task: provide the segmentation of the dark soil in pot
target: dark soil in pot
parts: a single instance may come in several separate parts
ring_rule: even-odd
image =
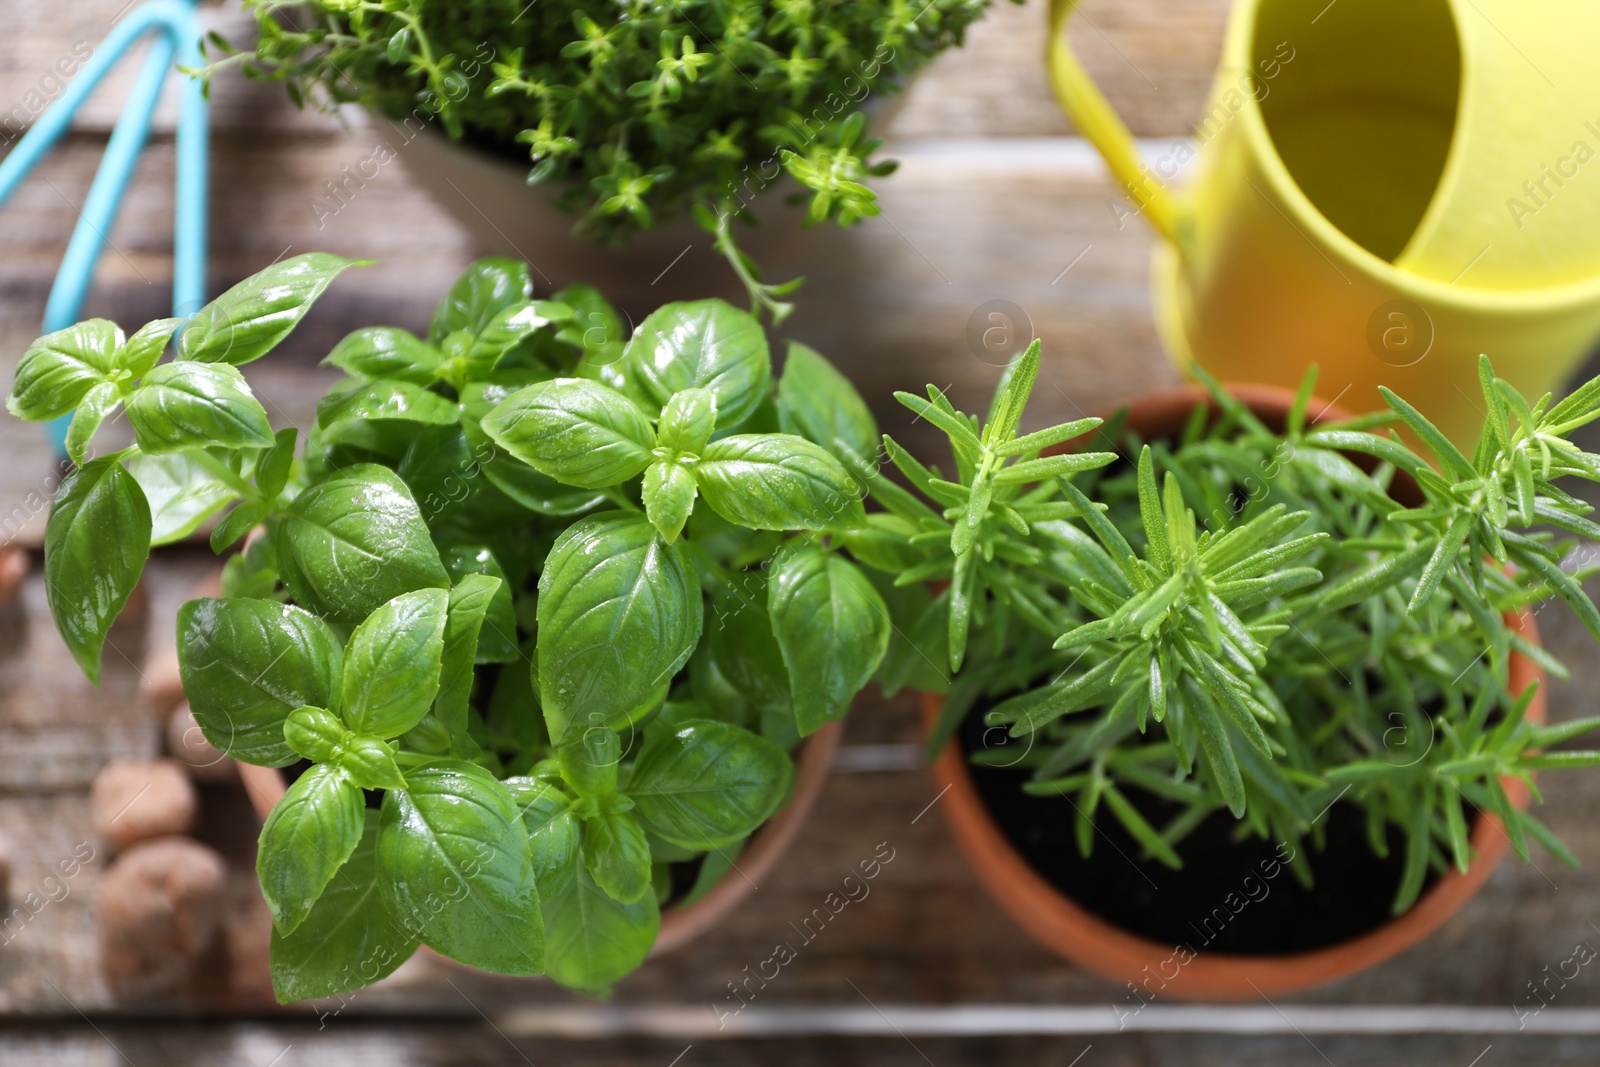
[[[1095,842],[1090,857],[1083,858],[1076,843],[1076,803],[1067,797],[1031,797],[1020,790],[1030,772],[969,765],[976,788],[989,814],[1013,846],[1041,876],[1078,905],[1122,930],[1155,942],[1232,955],[1289,955],[1347,942],[1392,920],[1391,905],[1403,874],[1404,839],[1395,828],[1388,829],[1389,857],[1379,859],[1368,844],[1364,814],[1351,804],[1335,803],[1320,817],[1326,843],[1320,852],[1305,843],[1315,883],[1304,888],[1284,862],[1292,845],[1249,837],[1235,841],[1238,823],[1226,810],[1212,815],[1176,847],[1184,868],[1175,871],[1151,859],[1140,861],[1141,848],[1112,816],[1097,813]],[[1179,810],[1172,802],[1126,786],[1127,797],[1159,829]],[[997,701],[980,702],[969,715],[957,739],[966,755],[985,748],[983,716]]]

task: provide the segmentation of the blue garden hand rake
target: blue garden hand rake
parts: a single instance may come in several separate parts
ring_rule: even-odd
[[[63,329],[77,321],[95,269],[138,157],[147,140],[154,111],[167,77],[177,66],[198,67],[203,61],[200,50],[201,32],[192,0],[150,0],[120,21],[58,99],[39,118],[0,164],[0,205],[4,204],[19,184],[68,129],[77,109],[137,40],[153,34],[150,50],[111,136],[48,297],[43,322],[43,333]],[[172,314],[187,318],[204,304],[208,169],[208,134],[204,88],[199,78],[182,77],[177,146]],[[64,455],[69,415],[48,425],[47,432],[58,454]]]

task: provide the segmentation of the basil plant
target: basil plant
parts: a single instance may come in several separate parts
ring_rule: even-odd
[[[890,618],[878,588],[841,550],[867,523],[856,478],[839,458],[876,435],[861,400],[819,354],[791,344],[783,377],[774,384],[766,336],[754,316],[715,300],[664,306],[625,337],[616,313],[590,288],[534,300],[526,265],[498,259],[476,262],[438,304],[425,339],[392,326],[359,329],[325,358],[346,375],[322,400],[302,449],[295,428],[275,429],[238,367],[271,352],[351,260],[314,253],[285,261],[237,285],[185,323],[163,319],[132,334],[95,319],[38,339],[23,356],[7,407],[29,421],[71,416],[68,445],[77,468],[61,487],[48,520],[45,564],[50,606],[64,640],[90,679],[98,681],[105,635],[138,581],[151,547],[184,540],[209,522],[211,548],[227,555],[220,597],[190,600],[178,615],[182,683],[205,737],[234,759],[291,770],[292,783],[261,831],[257,870],[273,919],[273,985],[283,1001],[350,991],[390,973],[421,944],[462,963],[509,975],[541,975],[597,995],[639,965],[653,945],[664,905],[690,903],[730,870],[744,841],[786,801],[794,779],[790,752],[801,738],[840,718],[886,655]],[[121,408],[132,428],[133,446],[95,456],[94,432]]]

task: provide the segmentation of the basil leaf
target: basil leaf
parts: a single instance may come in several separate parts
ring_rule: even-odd
[[[328,763],[337,761],[340,748],[353,736],[336,714],[323,708],[308,705],[296,709],[284,720],[283,733],[286,743],[301,757],[319,763]]]
[[[313,426],[308,434],[307,458],[314,463],[315,475],[327,475],[353,463],[380,461],[392,467],[396,465],[424,431],[438,428],[397,420],[371,420],[347,419],[324,426]]]
[[[319,426],[328,427],[345,420],[393,420],[434,425],[452,425],[460,418],[458,405],[443,396],[411,382],[396,380],[369,381],[358,378],[342,383],[322,398],[317,405],[317,421]]]
[[[865,511],[853,480],[832,454],[812,442],[787,434],[748,434],[729,437],[710,443],[693,469],[695,480],[708,505],[727,521],[753,529],[782,530],[850,530],[865,523]]]
[[[685,722],[647,748],[635,766],[626,793],[636,804],[635,812],[649,832],[672,843],[700,852],[733,844],[764,823],[787,798],[793,783],[793,762],[779,745],[738,726],[705,719]]]
[[[550,477],[566,484],[591,489],[618,484],[640,473],[650,463],[655,434],[645,414],[626,396],[604,385],[581,379],[564,378],[533,384],[510,395],[484,417],[481,424],[485,433],[510,455]]]
[[[445,528],[494,530],[521,525],[528,517],[523,509],[479,477],[463,430],[459,423],[443,426],[391,423],[409,426],[411,440],[398,462],[391,466],[409,488],[431,530],[439,531]]]
[[[562,324],[557,333],[558,340],[581,349],[580,364],[595,368],[615,366],[622,361],[629,332],[614,307],[592,286],[579,283],[567,286],[554,294],[554,300],[572,309],[573,317]]]
[[[539,580],[537,667],[539,689],[550,734],[559,745],[571,728],[616,727],[643,709],[688,660],[699,638],[704,611],[698,579],[681,546],[665,544],[645,517],[612,512],[580,520],[565,530],[550,552]]]
[[[675,393],[692,388],[706,388],[715,394],[718,419],[726,428],[739,425],[756,409],[770,388],[770,360],[766,338],[759,321],[753,315],[717,299],[668,304],[646,317],[627,344],[626,358],[632,371],[656,403],[664,406]]]
[[[133,476],[122,466],[118,455],[91,461],[68,476],[60,486],[47,523],[45,543],[46,598],[60,634],[89,680],[98,686],[104,638],[138,582],[149,553],[152,520],[148,504]]]
[[[92,386],[79,402],[70,422],[65,441],[67,453],[74,463],[80,466],[85,463],[89,445],[95,433],[107,417],[113,413],[122,400],[121,393],[116,383],[105,381]]]
[[[505,387],[475,383],[465,387],[462,394],[462,427],[477,469],[498,489],[520,505],[539,514],[561,517],[578,514],[605,502],[605,496],[590,490],[576,490],[550,478],[504,452],[482,429],[481,420],[498,402],[511,394]]]
[[[275,553],[270,536],[259,536],[247,540],[243,551],[232,556],[225,562],[221,577],[221,592],[224,597],[240,597],[266,599],[276,599],[279,587]]]
[[[456,740],[437,718],[430,713],[421,720],[418,724],[401,736],[398,742],[401,749],[433,756],[450,756],[455,747]]]
[[[580,853],[585,868],[596,884],[618,903],[632,905],[651,890],[651,868],[650,849],[640,822],[627,812],[603,809],[591,817],[583,820]]]
[[[622,317],[600,291],[594,286],[576,282],[557,291],[551,299],[573,309],[573,318],[563,325],[556,338],[586,352],[610,352],[615,355],[622,355],[622,347],[627,345],[627,331],[622,324]]]
[[[374,464],[358,464],[346,468],[301,492],[289,508],[277,539],[280,572],[295,601],[341,622],[358,622],[399,594],[422,588],[446,588],[450,584],[421,513],[407,486],[391,470]]]
[[[91,319],[40,337],[29,345],[19,362],[12,391],[7,400],[7,409],[17,417],[30,421],[48,421],[71,412],[95,385],[109,379],[115,371],[117,354],[124,344],[124,334],[114,323],[103,319]]]
[[[414,953],[419,941],[393,915],[379,890],[376,860],[378,812],[369,810],[364,813],[364,829],[359,843],[294,931],[286,935],[274,927],[270,944],[271,975],[275,994],[281,1004],[356,990],[389,975]]]
[[[497,663],[514,662],[523,658],[518,643],[518,630],[510,582],[493,552],[486,545],[446,545],[441,551],[441,559],[454,584],[460,584],[466,575],[485,575],[499,580],[500,584],[490,596],[479,633],[474,663]]]
[[[342,673],[343,719],[354,732],[384,738],[396,737],[412,727],[428,712],[439,689],[443,649],[450,595],[442,589],[423,589],[400,595],[377,609],[354,630],[347,645]]]
[[[654,407],[654,401],[638,383],[629,375],[627,362],[619,355],[586,351],[572,371],[572,376],[597,382],[623,393],[642,408]]]
[[[571,809],[573,799],[549,782],[529,777],[512,777],[504,781],[521,813],[522,822],[529,836],[534,876],[541,898],[547,901],[570,884],[580,847],[581,829],[577,818]]]
[[[646,893],[633,904],[620,904],[599,887],[583,865],[577,863],[573,879],[561,893],[545,901],[544,914],[548,940],[549,977],[561,985],[596,996],[604,996],[613,983],[635,970],[647,957],[659,930],[660,912],[654,893]]]
[[[449,592],[437,694],[432,709],[437,718],[450,732],[458,734],[466,732],[468,703],[474,680],[474,666],[480,634],[490,607],[504,587],[500,579],[478,574],[464,576]]]
[[[163,364],[153,369],[126,399],[127,413],[141,451],[158,454],[198,447],[268,447],[275,441],[265,411],[235,366],[185,361]]]
[[[137,453],[128,460],[127,468],[138,483],[146,498],[152,513],[151,546],[162,545],[182,540],[191,534],[203,523],[240,496],[236,490],[213,475],[189,454],[175,453],[153,456]]]
[[[549,746],[550,741],[538,697],[533,688],[532,672],[519,666],[500,670],[483,716],[485,728],[494,736],[505,738],[515,747],[525,751],[543,750]]]
[[[245,536],[272,511],[272,506],[263,501],[252,501],[243,504],[231,511],[215,526],[209,539],[212,550],[219,555],[241,538]]]
[[[179,609],[177,638],[181,681],[196,721],[209,742],[233,758],[265,766],[287,766],[300,758],[285,740],[285,723],[290,714],[300,707],[329,708],[337,703],[343,663],[342,644],[327,623],[303,609],[270,600],[205,598],[188,601]]]
[[[362,792],[340,768],[318,764],[294,781],[269,814],[261,831],[256,871],[276,928],[290,934],[300,925],[333,876],[354,851],[362,836],[365,816]]]
[[[738,855],[743,851],[744,839],[707,854],[703,859],[698,873],[690,890],[675,902],[681,907],[687,907],[703,897],[713,888],[734,868]]]
[[[528,838],[517,807],[507,789],[483,768],[462,761],[441,760],[407,772],[408,788],[384,793],[377,850],[379,881],[391,910],[418,931],[429,947],[458,962],[508,975],[534,975],[544,970],[544,933],[539,899],[532,872]]]
[[[702,640],[689,665],[690,700],[685,702],[668,702],[657,716],[663,719],[673,703],[688,703],[703,708],[699,713],[683,717],[699,717],[712,718],[754,728],[759,723],[760,713],[725,677],[713,654],[713,639]],[[771,641],[772,657],[780,671],[784,670],[775,642]],[[709,626],[711,635],[715,638],[715,629],[723,620],[718,616]],[[787,686],[785,677],[783,695],[787,705]]]
[[[652,866],[652,877],[656,890],[656,897],[659,902],[664,902],[671,897],[662,895],[661,876],[663,872],[667,874],[667,894],[671,892],[670,865],[677,863],[688,863],[701,856],[699,852],[670,843],[646,833],[646,837],[650,847]]]
[[[719,715],[718,710],[710,702],[692,696],[688,699],[668,700],[647,720],[644,743],[636,749],[636,761],[642,758],[645,751],[658,741],[668,737],[682,725],[692,720],[707,719],[725,722],[730,721]],[[654,858],[658,860],[663,857],[653,851]]]
[[[616,791],[618,776],[618,765],[622,756],[621,740],[615,731],[600,728],[587,730],[579,737],[562,746],[557,753],[557,764],[563,778],[580,796],[592,798],[606,797]]]
[[[709,390],[696,388],[676,392],[662,410],[657,433],[657,444],[677,452],[697,455],[710,440],[717,420],[717,407],[715,397]]]
[[[374,737],[351,737],[345,741],[337,763],[353,783],[362,789],[375,790],[405,789],[407,784],[395,760],[395,750],[392,745]]]
[[[791,342],[777,392],[777,403],[780,425],[784,432],[804,437],[839,457],[846,452],[870,462],[878,455],[881,444],[877,426],[869,408],[849,380],[815,350],[796,342]]]
[[[426,387],[438,380],[442,356],[436,348],[405,330],[395,327],[378,326],[358,329],[341,340],[322,362],[352,374],[372,379],[387,379]]]
[[[668,544],[675,542],[692,512],[697,490],[694,478],[683,465],[673,462],[654,462],[646,470],[642,485],[642,498],[648,518]]]
[[[473,262],[453,285],[438,305],[430,321],[429,339],[436,343],[451,333],[462,330],[475,334],[481,333],[505,308],[524,303],[531,298],[533,289],[528,264],[508,258],[486,257]]]
[[[293,462],[298,433],[293,427],[278,431],[273,445],[260,455],[256,465],[255,480],[264,500],[275,500],[286,486],[293,469]]]
[[[843,718],[857,692],[872,678],[887,650],[891,627],[887,607],[878,592],[856,566],[812,543],[784,550],[773,560],[769,582],[769,616],[792,683],[792,702],[799,733],[805,737],[828,722]]]
[[[444,344],[446,352],[453,355],[449,369],[452,380],[480,380],[492,374],[504,356],[521,342],[552,322],[573,317],[571,310],[561,305],[543,301],[508,305],[475,333],[463,330],[446,337]]]
[[[754,708],[761,718],[786,718],[793,722],[791,687],[788,670],[775,637],[767,609],[768,599],[765,580],[740,576],[750,583],[736,592],[736,601],[721,604],[708,624],[710,659],[721,679]]]
[[[165,318],[149,322],[134,334],[118,354],[115,362],[119,369],[126,370],[133,379],[141,378],[153,368],[159,360],[173,334],[185,321],[180,318]]]
[[[351,266],[365,265],[367,261],[352,261],[330,253],[303,254],[280,262],[238,283],[196,313],[178,335],[177,360],[242,365],[263,356],[288,335],[336,276]]]
[[[921,583],[897,587],[889,576],[873,576],[868,572],[891,614],[891,635],[887,651],[877,673],[877,680],[886,696],[892,696],[903,688],[913,686],[920,691],[944,693],[949,689],[948,625],[949,595],[947,591],[936,600]]]

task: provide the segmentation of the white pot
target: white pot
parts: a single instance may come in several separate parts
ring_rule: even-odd
[[[448,138],[432,126],[400,125],[373,113],[369,121],[399,133],[398,156],[407,174],[470,234],[478,254],[510,256],[531,263],[535,284],[544,294],[573,282],[591,283],[635,320],[667,301],[718,296],[744,306],[748,294],[722,256],[713,249],[713,238],[684,212],[633,235],[617,248],[595,245],[571,233],[576,219],[552,206],[560,188],[526,184],[530,163],[512,160]],[[734,233],[740,248],[755,260],[766,283],[784,282],[825,265],[841,230],[832,221],[804,227],[810,193],[781,171],[767,186],[753,176],[740,195],[760,219],[757,227],[735,222]],[[863,104],[874,137],[887,131],[907,100],[910,80],[889,91],[873,91]],[[750,169],[772,175],[778,166],[770,162]],[[805,194],[797,204],[785,202],[799,191]]]
[[[599,246],[572,234],[575,218],[552,205],[558,188],[526,184],[528,166],[456,141],[429,127],[416,132],[397,154],[409,176],[469,232],[479,254],[509,256],[530,262],[536,287],[545,293],[576,281],[594,285],[618,305],[641,314],[668,300],[720,297],[742,304],[747,300],[744,289],[722,256],[713,250],[713,237],[684,213],[633,235],[627,243],[616,247]],[[788,280],[803,249],[834,224],[804,228],[805,204],[784,203],[797,186],[785,175],[751,201],[762,225],[734,224],[739,246],[760,264],[765,281]]]

